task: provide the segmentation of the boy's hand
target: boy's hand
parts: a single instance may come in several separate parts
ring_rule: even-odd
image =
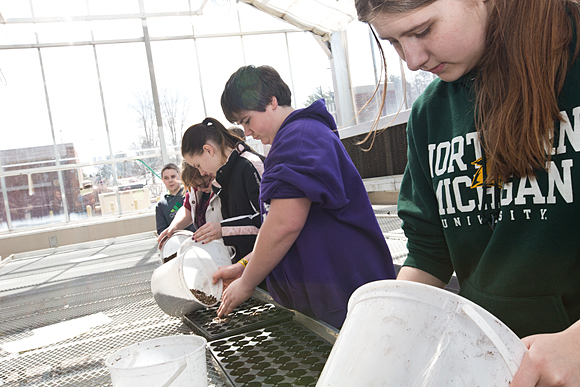
[[[244,282],[244,278],[239,278],[231,283],[223,293],[220,306],[217,312],[218,316],[221,317],[226,316],[234,310],[238,306],[245,301],[251,297],[255,290],[255,288],[251,286],[247,286]]]
[[[238,263],[230,265],[220,267],[213,275],[213,284],[217,283],[217,281],[221,278],[223,282],[223,290],[227,289],[230,284],[237,279],[240,278],[244,270],[244,266]]]

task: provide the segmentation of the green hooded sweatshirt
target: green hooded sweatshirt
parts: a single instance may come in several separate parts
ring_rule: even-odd
[[[461,287],[460,294],[482,306],[505,323],[519,336],[562,331],[580,318],[580,64],[578,59],[570,69],[559,102],[562,119],[556,126],[554,144],[548,171],[536,170],[536,178],[515,178],[498,188],[483,186],[484,172],[481,146],[474,124],[474,98],[471,87],[474,74],[469,74],[453,82],[434,81],[414,104],[408,124],[408,162],[400,190],[398,209],[408,241],[409,253],[405,265],[421,269],[447,283],[455,270]]]

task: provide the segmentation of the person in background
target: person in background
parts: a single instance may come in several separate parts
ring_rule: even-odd
[[[184,198],[184,190],[181,184],[179,167],[173,163],[168,163],[162,168],[161,175],[162,181],[169,192],[157,203],[156,210],[156,226],[157,234],[160,235],[164,230],[168,228],[178,210],[183,206]]]
[[[182,164],[181,180],[187,189],[183,207],[179,209],[169,227],[166,228],[158,237],[159,248],[161,248],[166,240],[172,236],[175,231],[189,228],[195,231],[207,223],[212,222],[219,224],[223,219],[221,211],[221,205],[219,197],[212,191],[212,180],[210,176],[202,176],[197,169],[191,166],[184,160]]]
[[[580,10],[577,0],[355,0],[359,20],[370,23],[379,38],[389,41],[411,70],[426,70],[438,76],[415,102],[407,125],[408,163],[400,188],[398,210],[408,242],[408,257],[397,278],[444,287],[455,270],[460,286],[460,295],[477,303],[500,319],[521,337],[528,350],[509,387],[556,386],[580,386],[580,243],[578,221],[580,210],[580,147],[578,143],[580,128]]]
[[[221,98],[222,108],[227,119],[242,125],[246,135],[271,146],[265,165],[260,196],[261,213],[265,219],[252,252],[238,264],[222,267],[213,276],[215,282],[221,278],[227,286],[223,294],[218,316],[224,316],[250,297],[260,282],[266,279],[268,291],[279,304],[321,320],[337,328],[341,327],[346,316],[349,297],[360,286],[371,281],[395,278],[395,270],[387,244],[376,218],[361,178],[339,138],[335,121],[326,108],[323,100],[318,100],[305,109],[294,110],[291,106],[291,92],[274,68],[267,66],[239,68],[227,82]]]
[[[204,243],[216,239],[223,238],[224,244],[235,248],[234,262],[242,258],[252,251],[257,234],[262,223],[260,215],[258,202],[263,165],[263,156],[256,153],[243,141],[225,128],[220,122],[215,119],[208,117],[201,123],[192,126],[185,131],[182,140],[182,157],[190,165],[198,169],[202,177],[214,180],[213,189],[220,199],[223,220],[219,223],[213,222],[207,223],[196,230],[193,237],[196,241]]]
[[[96,197],[95,193],[93,189],[92,182],[91,180],[84,180],[82,183],[82,188],[80,191],[81,195],[80,199],[82,204],[82,212],[90,212],[90,213],[94,212],[96,201]]]
[[[239,127],[241,126],[233,125],[235,126],[231,126],[227,129],[243,140],[245,139],[245,134],[243,128]]]
[[[50,200],[49,203],[49,211],[51,211],[53,215],[61,214],[63,211],[63,204],[62,197],[60,189],[59,190],[58,188],[53,190],[53,195]]]

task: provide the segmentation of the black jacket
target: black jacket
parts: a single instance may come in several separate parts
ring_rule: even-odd
[[[264,157],[254,152],[243,142],[239,142],[225,164],[217,171],[216,180],[218,186],[214,185],[213,189],[220,196],[222,214],[224,219],[221,223],[224,243],[229,246],[233,246],[236,250],[236,255],[231,262],[236,262],[252,251],[260,227],[262,223],[259,204],[259,192],[262,172],[264,168],[263,163]]]

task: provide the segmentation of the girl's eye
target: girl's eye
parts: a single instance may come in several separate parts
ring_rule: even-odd
[[[423,37],[427,35],[430,31],[431,30],[431,26],[428,26],[426,29],[421,32],[416,34],[416,36],[420,38],[421,37]]]

